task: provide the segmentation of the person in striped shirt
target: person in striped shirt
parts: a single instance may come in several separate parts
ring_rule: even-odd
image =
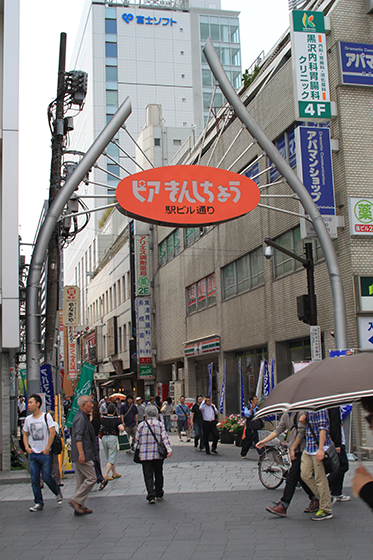
[[[163,471],[163,460],[159,456],[157,446],[157,442],[164,444],[167,450],[167,458],[172,457],[172,450],[169,438],[165,429],[164,423],[158,420],[158,411],[156,406],[148,405],[145,410],[145,419],[138,427],[135,437],[135,442],[139,449],[139,454],[142,465],[144,479],[147,492],[147,499],[150,504],[154,504],[156,499],[161,500],[164,494],[163,486],[164,482]],[[151,429],[158,440],[156,441],[151,431]]]

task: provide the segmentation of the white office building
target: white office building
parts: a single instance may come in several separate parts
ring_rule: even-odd
[[[88,0],[84,9],[70,69],[82,70],[88,72],[88,91],[84,109],[75,120],[75,130],[71,136],[70,148],[85,152],[126,97],[131,99],[132,113],[123,129],[117,134],[118,146],[110,144],[107,150],[108,157],[102,156],[90,174],[89,183],[80,187],[79,194],[87,196],[99,195],[103,198],[83,199],[90,208],[102,206],[114,196],[114,190],[120,179],[140,169],[135,166],[136,148],[133,140],[138,138],[146,123],[146,106],[153,104],[163,107],[159,130],[180,130],[180,137],[172,137],[172,146],[163,151],[162,163],[166,165],[188,136],[198,135],[203,129],[209,110],[214,87],[212,76],[201,50],[208,36],[212,38],[228,76],[237,89],[241,84],[241,62],[238,12],[222,11],[220,0],[180,0],[94,1]],[[102,212],[91,213],[89,225],[65,251],[65,284],[78,284],[81,289],[82,324],[87,324],[87,287],[91,275],[119,232],[113,227],[119,220],[111,220],[102,228],[105,217]],[[214,96],[213,111],[222,105],[224,99],[218,90]],[[157,139],[157,145],[162,152],[162,138]],[[122,229],[126,218],[121,216]]]

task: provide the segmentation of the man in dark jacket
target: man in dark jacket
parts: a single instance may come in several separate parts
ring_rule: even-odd
[[[337,470],[328,475],[328,481],[333,505],[337,502],[343,502],[350,501],[350,496],[343,494],[343,484],[345,473],[349,470],[349,465],[344,442],[342,439],[342,424],[341,422],[340,407],[328,409],[328,411],[330,422],[330,436],[335,445],[337,451],[339,455],[340,464]]]
[[[97,447],[94,430],[89,417],[93,407],[93,404],[89,396],[83,395],[78,398],[79,411],[75,415],[72,426],[71,456],[71,460],[74,464],[76,479],[76,488],[75,493],[69,502],[74,511],[75,515],[82,515],[92,513],[92,510],[85,507],[85,501],[96,482],[96,476],[94,467],[94,463],[97,453]]]

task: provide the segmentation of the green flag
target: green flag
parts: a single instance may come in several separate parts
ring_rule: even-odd
[[[75,392],[72,406],[70,410],[68,418],[66,424],[67,427],[72,427],[73,420],[76,414],[79,409],[77,401],[80,396],[85,395],[89,395],[91,392],[91,387],[93,379],[93,375],[96,367],[85,362],[84,361],[81,371],[79,379],[77,388]]]
[[[25,400],[27,404],[27,376],[26,369],[27,368],[23,367],[19,369],[19,370],[22,386],[22,391],[25,397]]]

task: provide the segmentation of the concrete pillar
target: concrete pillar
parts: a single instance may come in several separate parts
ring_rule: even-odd
[[[196,369],[195,365],[195,361],[194,357],[188,358],[190,359],[185,358],[184,363],[184,380],[185,396],[189,398],[195,398],[197,391]]]
[[[9,352],[3,350],[0,354],[0,361],[1,359],[0,368],[1,375],[0,384],[0,400],[1,404],[0,413],[0,471],[10,471],[10,395]]]

